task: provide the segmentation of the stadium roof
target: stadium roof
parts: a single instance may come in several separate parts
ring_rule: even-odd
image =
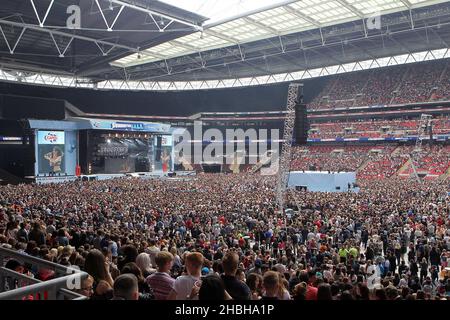
[[[69,30],[65,25],[68,16],[67,8],[74,0],[2,0],[0,7],[0,80],[57,85],[112,89],[154,90],[195,89],[259,84],[293,80],[380,66],[448,57],[450,37],[450,2],[437,0],[232,0],[227,1],[207,0],[178,1],[174,0],[76,0],[81,9],[81,28]]]
[[[122,56],[137,52],[142,48],[151,47],[196,30],[202,30],[201,24],[208,18],[153,0],[126,0],[122,1],[110,0],[0,0],[0,62],[2,66],[30,71],[45,71],[57,74],[75,75],[91,71],[98,76],[97,67],[109,67],[108,63]],[[74,18],[78,10],[79,20]],[[121,78],[122,74],[110,74]],[[114,68],[109,70],[114,73]]]
[[[223,48],[295,33],[335,25],[346,22],[371,19],[375,21],[375,17],[401,11],[422,7],[440,1],[416,0],[289,0],[285,1],[272,1],[273,4],[266,7],[260,7],[252,11],[244,11],[238,15],[229,17],[225,12],[226,19],[212,22],[207,21],[202,31],[187,35],[142,51],[140,55],[136,54],[114,61],[112,65],[126,67],[154,62],[219,48]],[[176,4],[177,0],[169,2]]]

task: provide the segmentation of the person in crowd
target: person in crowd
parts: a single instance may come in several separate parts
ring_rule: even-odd
[[[333,300],[332,297],[331,286],[327,283],[322,283],[318,286],[317,291],[317,300]]]
[[[84,296],[89,299],[90,298],[91,298],[94,292],[94,279],[92,276],[88,275],[86,278],[81,281],[81,285],[80,289],[77,289],[74,291]]]
[[[110,273],[108,263],[105,259],[104,255],[97,249],[92,249],[87,255],[86,257],[84,269],[87,273],[93,277],[94,281],[93,287],[94,293],[91,298],[101,300],[110,299],[113,292],[113,286],[114,282]]]
[[[399,177],[384,178],[392,169],[393,161],[387,161],[379,167],[384,174],[376,178],[367,176],[358,182],[359,192],[325,193],[294,190],[287,195],[286,205],[295,210],[300,207],[300,213],[289,219],[275,208],[276,190],[274,177],[250,173],[232,174],[202,174],[184,180],[123,178],[106,181],[78,181],[55,185],[36,185],[0,186],[0,246],[41,259],[69,266],[78,266],[93,278],[91,299],[112,299],[115,281],[122,274],[133,274],[137,278],[139,297],[151,288],[156,299],[198,299],[204,278],[213,275],[219,276],[228,294],[235,300],[269,298],[307,300],[329,299],[330,293],[333,300],[382,300],[415,299],[437,300],[448,297],[449,287],[447,273],[450,239],[448,180],[425,180],[421,183],[407,183]],[[24,271],[37,279],[50,280],[54,275],[39,268],[21,265]],[[219,284],[214,278],[205,283],[205,292]],[[273,272],[277,275],[276,293],[272,292]],[[391,153],[395,150],[387,146],[381,151]],[[56,192],[64,187],[64,194]],[[432,154],[439,149],[430,148]]]
[[[224,284],[222,280],[219,276],[212,274],[214,275],[208,275],[202,278],[200,288],[198,292],[198,299],[202,301],[217,301],[230,300],[233,298],[226,292]]]
[[[139,268],[136,263],[130,262],[125,265],[121,270],[121,274],[131,274],[135,275],[138,281],[139,296],[139,300],[153,300],[155,297],[152,289],[145,280],[143,276],[142,272]]]
[[[149,254],[142,252],[136,258],[136,265],[138,266],[142,273],[144,278],[146,278],[150,275],[156,271],[152,266],[151,260]]]
[[[261,300],[279,300],[278,295],[279,297],[279,275],[274,271],[269,271],[264,274],[263,279],[263,292],[264,292],[262,297]]]
[[[39,246],[45,244],[45,234],[42,230],[41,226],[39,222],[35,222],[33,225],[33,226],[28,235],[28,236],[29,241],[34,241],[38,247]]]
[[[114,285],[113,292],[113,296],[112,300],[138,300],[139,298],[138,281],[135,275],[131,274],[122,274],[115,280]]]
[[[157,272],[153,273],[146,278],[146,281],[153,290],[156,300],[166,300],[173,288],[175,280],[171,277],[170,272],[171,271],[174,258],[172,254],[166,251],[161,251],[156,254],[155,261],[157,268]]]
[[[247,276],[246,281],[246,283],[249,288],[251,292],[251,300],[258,300],[261,298],[262,282],[263,279],[261,275],[257,273],[251,273]]]
[[[202,254],[198,252],[194,252],[190,253],[187,253],[186,258],[185,264],[186,268],[186,275],[182,275],[177,278],[174,283],[172,290],[169,294],[167,298],[169,300],[198,300],[198,293],[201,286],[201,272],[202,266],[204,262],[204,258]]]
[[[307,271],[305,270],[304,270],[300,272],[299,278],[300,282],[306,283],[306,289],[305,300],[317,300],[317,293],[318,289],[312,285],[312,281],[310,281],[309,275]]]
[[[224,273],[221,277],[224,283],[226,291],[229,293],[234,300],[251,300],[251,293],[250,289],[246,284],[246,283],[240,280],[236,277],[236,273],[238,269],[239,257],[237,253],[233,252],[228,252],[222,260],[222,265]]]

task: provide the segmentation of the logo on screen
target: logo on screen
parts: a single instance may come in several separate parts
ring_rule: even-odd
[[[54,143],[57,142],[58,138],[56,134],[50,133],[48,133],[44,138],[44,140],[50,142],[50,143]]]

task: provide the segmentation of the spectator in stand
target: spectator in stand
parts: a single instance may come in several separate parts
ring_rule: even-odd
[[[146,254],[147,252],[149,254],[152,265],[154,268],[156,265],[156,263],[155,258],[157,254],[160,250],[156,247],[156,243],[155,239],[151,239],[149,242],[149,246],[146,250]]]

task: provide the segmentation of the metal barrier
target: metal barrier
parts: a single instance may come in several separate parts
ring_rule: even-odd
[[[86,297],[70,290],[79,288],[83,279],[87,278],[88,274],[75,268],[64,266],[38,258],[4,248],[0,248],[0,300],[25,300],[29,299],[38,300],[84,300]],[[19,273],[4,267],[9,259],[16,260],[34,270],[40,270],[44,269],[53,271],[55,273],[53,279],[46,281],[42,281],[25,274]]]

